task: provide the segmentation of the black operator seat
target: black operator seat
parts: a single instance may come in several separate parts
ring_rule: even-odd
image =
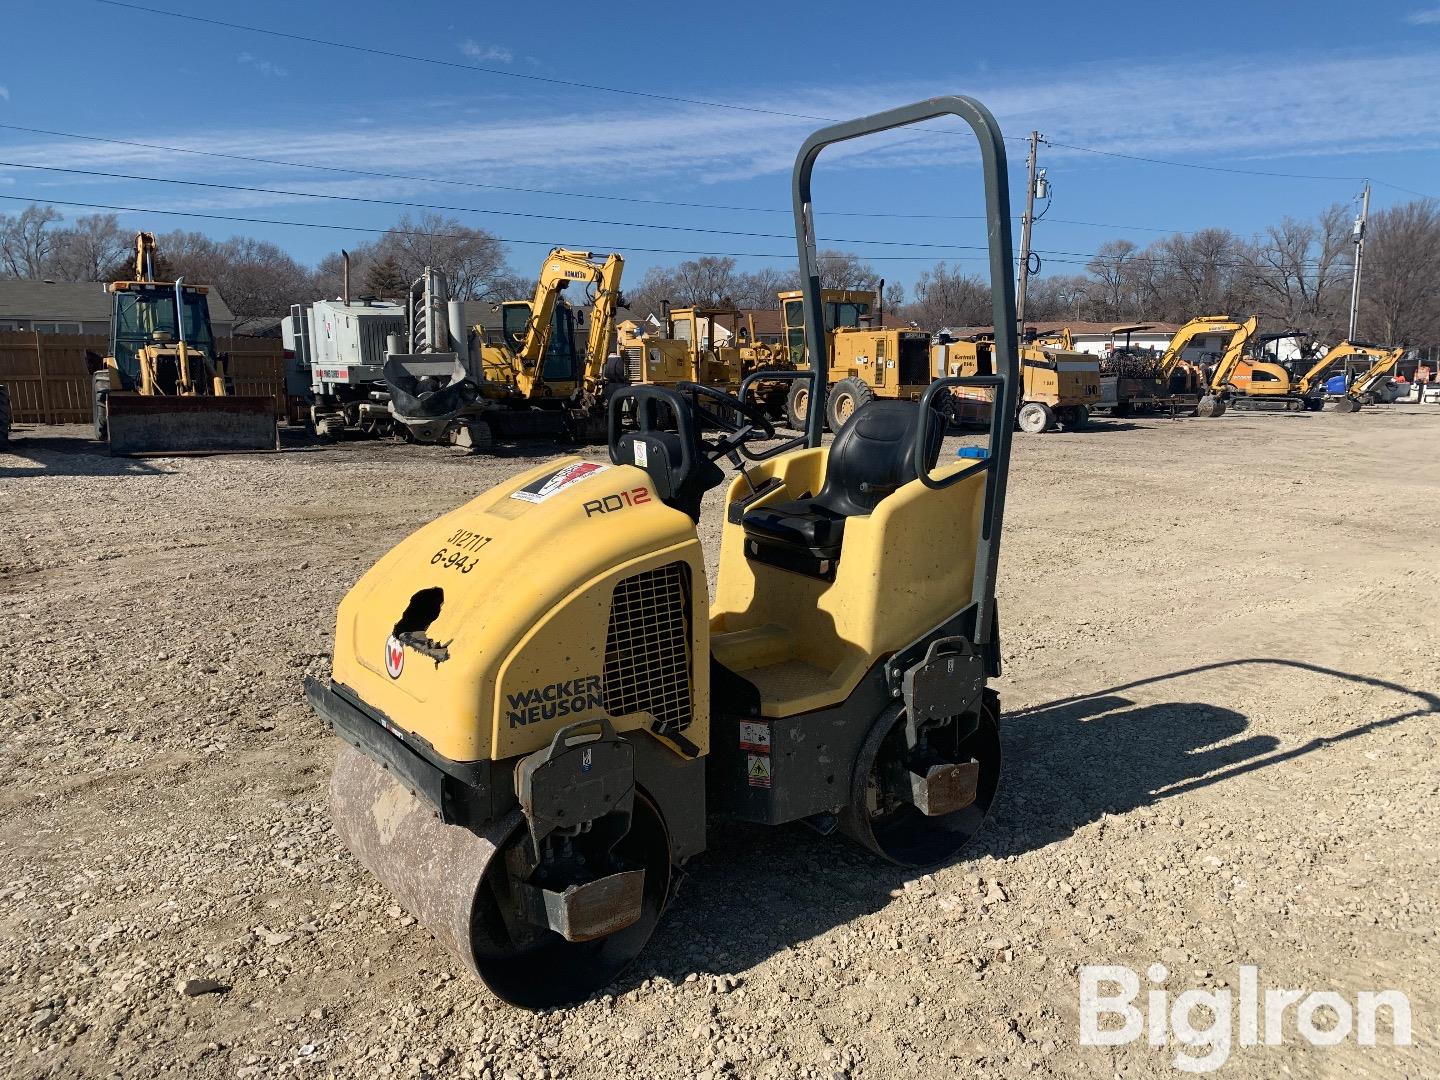
[[[794,501],[774,503],[746,512],[742,519],[748,557],[804,573],[830,576],[840,555],[847,518],[870,514],[883,498],[914,477],[914,446],[921,420],[920,406],[910,401],[873,401],[858,409],[841,428],[829,450],[824,482],[818,495]],[[938,417],[931,425],[925,456],[927,470],[936,464],[944,429]]]

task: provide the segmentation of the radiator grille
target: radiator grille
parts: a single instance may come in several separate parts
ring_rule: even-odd
[[[607,636],[604,678],[605,707],[613,717],[644,711],[656,717],[660,733],[680,733],[689,727],[692,719],[690,636],[689,565],[677,562],[621,580],[614,589]]]
[[[629,379],[632,384],[644,383],[643,358],[643,346],[627,346],[624,351]]]

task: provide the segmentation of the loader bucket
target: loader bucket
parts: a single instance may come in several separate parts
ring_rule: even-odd
[[[111,393],[106,400],[110,454],[118,456],[160,456],[186,454],[236,453],[279,450],[279,439],[274,397],[251,396],[191,396],[165,397],[125,393]]]

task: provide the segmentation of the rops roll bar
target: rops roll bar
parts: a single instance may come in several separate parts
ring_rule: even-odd
[[[1019,376],[1007,164],[1003,137],[993,116],[979,101],[963,96],[943,96],[826,127],[809,136],[797,155],[792,176],[792,198],[803,299],[806,344],[813,387],[807,421],[806,445],[818,448],[823,431],[829,357],[824,327],[811,190],[812,170],[821,151],[830,145],[945,116],[956,116],[966,122],[978,140],[984,185],[992,297],[996,375],[942,379],[929,388],[922,403],[926,424],[931,423],[930,404],[940,389],[958,385],[993,386],[996,390],[989,457],[981,464],[938,482],[922,477],[927,486],[946,486],[982,467],[986,473],[985,505],[975,563],[973,598],[978,607],[974,643],[988,645],[994,629],[994,596],[1012,432],[1017,406]]]

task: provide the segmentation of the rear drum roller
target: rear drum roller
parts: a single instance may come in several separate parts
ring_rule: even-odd
[[[967,732],[963,726],[968,717],[927,732],[921,745],[913,749],[907,746],[905,711],[897,705],[885,711],[872,728],[857,758],[850,803],[841,813],[841,829],[857,843],[890,862],[909,867],[920,867],[942,862],[957,853],[983,826],[997,791],[1001,765],[1001,748],[997,724],[998,698],[987,691],[976,725]],[[910,776],[940,765],[973,763],[978,767],[974,780],[974,798],[959,810],[928,817],[907,795]]]
[[[572,941],[524,917],[520,883],[534,870],[533,848],[523,815],[517,810],[483,828],[471,829],[440,822],[429,805],[419,801],[363,753],[343,744],[338,754],[331,784],[331,817],[344,844],[398,901],[498,997],[522,1008],[539,1009],[580,1002],[613,981],[641,951],[656,927],[670,892],[670,844],[660,813],[648,799],[637,793],[629,832],[614,846],[613,859],[627,868],[644,870],[643,901],[638,920],[612,933],[589,941]]]

